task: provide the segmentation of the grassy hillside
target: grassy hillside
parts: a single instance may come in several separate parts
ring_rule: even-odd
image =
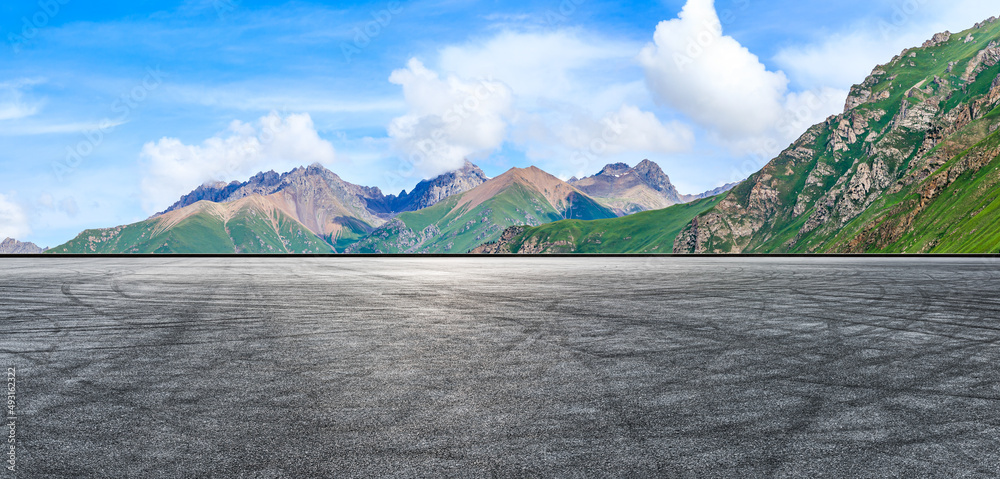
[[[196,204],[160,217],[129,225],[106,229],[87,230],[65,244],[49,250],[48,254],[281,254],[332,253],[331,247],[295,220],[276,210],[268,210],[250,202],[245,202],[234,209],[233,204],[208,206]],[[232,208],[231,214],[219,214],[219,209]],[[193,208],[198,211],[184,211]]]
[[[839,252],[916,253],[1000,253],[1000,131],[994,131],[973,146],[955,156],[924,180],[907,186],[897,193],[886,195],[861,216],[846,226],[823,251]],[[997,125],[996,119],[1000,114],[1000,108],[996,108],[987,117],[968,126],[965,133],[983,129],[988,125]]]
[[[465,253],[481,244],[498,239],[507,227],[518,225],[539,225],[568,218],[587,219],[615,218],[614,212],[556,179],[539,187],[516,178],[510,179],[500,188],[495,184],[506,181],[502,176],[471,191],[451,197],[429,208],[413,212],[403,213],[348,249],[349,253],[373,254],[412,253]],[[555,195],[557,188],[565,188],[564,192]],[[473,201],[474,196],[488,196]]]
[[[731,191],[717,206],[693,219],[682,231],[673,249],[678,252],[728,253],[733,252],[769,253],[930,251],[937,252],[988,252],[996,227],[989,224],[994,193],[994,168],[985,166],[997,155],[990,149],[1000,120],[994,110],[1000,102],[1000,22],[991,21],[957,34],[937,36],[922,47],[909,49],[886,64],[878,66],[864,82],[853,87],[844,112],[814,126],[770,163]]]
[[[526,229],[522,233],[507,242],[505,252],[516,253],[546,253],[623,254],[646,253],[671,253],[676,235],[693,217],[714,207],[722,197],[712,197],[663,209],[638,213],[624,217],[589,221],[565,220]]]

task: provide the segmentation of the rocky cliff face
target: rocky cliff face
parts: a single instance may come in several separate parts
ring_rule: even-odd
[[[41,248],[33,243],[27,242],[21,242],[11,238],[5,238],[0,244],[0,254],[40,254],[46,251],[49,248]]]
[[[866,80],[852,88],[843,112],[812,128],[761,170],[732,190],[715,209],[694,219],[675,240],[675,253],[704,253],[851,251],[866,250],[868,244],[841,240],[858,232],[874,205],[879,208],[891,201],[892,195],[902,195],[956,160],[956,156],[996,132],[997,122],[990,114],[1000,102],[1000,53],[996,39],[1000,36],[1000,23],[992,19],[962,34],[940,33],[919,48],[908,49],[887,64],[876,67]],[[971,36],[975,42],[962,40]]]
[[[510,243],[513,239],[522,234],[526,228],[525,226],[514,226],[506,229],[496,241],[490,242],[479,246],[470,251],[470,254],[511,254]]]

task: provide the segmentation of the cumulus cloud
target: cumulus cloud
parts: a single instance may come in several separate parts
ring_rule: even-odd
[[[688,126],[676,121],[664,122],[652,112],[635,106],[649,102],[649,95],[641,79],[642,71],[635,63],[635,55],[643,44],[603,36],[578,29],[564,28],[546,32],[505,30],[486,38],[480,38],[442,49],[440,57],[440,69],[462,78],[489,78],[510,87],[514,114],[503,118],[508,120],[508,141],[526,151],[529,158],[557,173],[578,174],[602,166],[606,161],[632,160],[652,154],[667,154],[688,149],[694,141],[694,135]]]
[[[770,124],[776,123],[782,109],[781,100],[787,88],[788,80],[782,72],[769,72],[757,57],[731,37],[722,35],[722,26],[712,0],[689,0],[676,19],[661,22],[656,29],[653,42],[642,49],[638,59],[645,70],[648,84],[658,99],[683,112],[703,126],[712,127],[728,138],[760,133]]]
[[[662,22],[656,28],[653,42],[643,48],[638,58],[645,71],[648,86],[658,100],[678,110],[706,129],[729,147],[743,153],[769,145],[768,150],[779,150],[785,147],[809,126],[842,109],[847,92],[829,88],[819,88],[815,91],[799,93],[789,91],[789,80],[783,71],[769,71],[759,58],[733,38],[724,34],[713,0],[689,0],[676,19]]]
[[[9,237],[22,240],[31,232],[29,225],[28,218],[23,208],[7,196],[0,194],[0,240]]]
[[[284,117],[273,112],[252,124],[234,120],[226,131],[206,140],[199,145],[188,145],[175,138],[165,138],[145,144],[140,155],[146,172],[142,180],[143,208],[150,213],[161,210],[178,200],[180,196],[207,182],[214,181],[228,181],[249,176],[264,169],[319,163],[329,165],[336,160],[335,148],[318,134],[309,114],[292,114]]]
[[[487,78],[468,80],[452,75],[443,79],[435,72],[428,69],[418,59],[411,59],[405,68],[392,72],[389,81],[402,87],[408,111],[405,115],[393,119],[387,130],[396,148],[422,175],[432,176],[460,168],[466,158],[488,153],[500,147],[506,138],[509,121],[513,113],[511,90],[503,83]]]
[[[467,78],[493,78],[506,84],[521,100],[533,100],[541,98],[570,101],[577,104],[593,103],[595,93],[614,85],[621,69],[633,64],[634,53],[642,46],[575,30],[562,29],[549,32],[529,32],[503,31],[492,37],[445,48],[441,51],[440,64],[442,70]],[[589,105],[599,109],[611,109],[609,105]],[[620,98],[614,108],[622,104]]]
[[[661,162],[673,154],[689,150],[695,142],[694,134],[688,126],[676,121],[664,122],[651,112],[627,104],[601,116],[595,116],[587,112],[578,111],[574,114],[537,114],[518,124],[513,140],[526,148],[527,156],[552,172],[568,177],[593,174],[605,164],[618,161],[633,163],[642,158],[659,158]]]

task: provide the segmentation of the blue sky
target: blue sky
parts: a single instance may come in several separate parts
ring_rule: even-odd
[[[144,219],[207,180],[244,180],[259,170],[284,170],[318,161],[350,181],[395,192],[471,159],[493,177],[514,166],[536,165],[562,177],[595,173],[607,162],[635,163],[646,157],[660,164],[683,193],[697,193],[751,174],[810,125],[840,111],[848,89],[876,65],[946,28],[956,32],[1000,11],[992,2],[975,0],[817,1],[701,0],[620,3],[591,0],[539,2],[445,1],[343,3],[210,0],[91,3],[77,0],[40,0],[0,4],[0,233],[52,247],[88,228],[114,226]]]

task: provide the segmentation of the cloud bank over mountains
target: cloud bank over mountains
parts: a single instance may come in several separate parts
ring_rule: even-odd
[[[401,86],[408,108],[408,113],[392,120],[387,130],[404,162],[411,164],[423,177],[432,177],[445,172],[461,168],[465,159],[487,154],[499,148],[506,138],[509,123],[513,114],[511,90],[504,84],[491,79],[465,80],[453,75],[443,79],[436,73],[428,69],[418,59],[411,59],[406,68],[394,71],[389,78],[390,82]]]
[[[197,145],[189,145],[176,138],[167,137],[146,144],[140,153],[145,175],[142,181],[143,209],[149,214],[159,211],[196,187],[210,181],[228,181],[249,176],[263,169],[279,168],[283,171],[291,166],[319,163],[329,167],[334,166],[337,156],[333,145],[320,137],[309,114],[293,114],[285,116],[273,112],[252,123],[233,121],[227,130],[205,140]]]

